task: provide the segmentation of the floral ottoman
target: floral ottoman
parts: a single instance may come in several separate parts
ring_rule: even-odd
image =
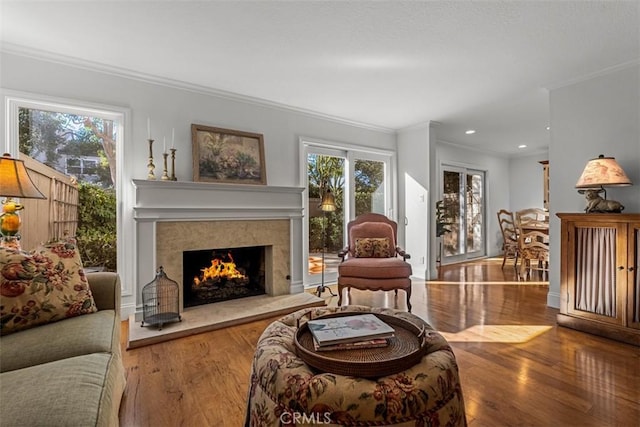
[[[350,426],[466,426],[464,402],[454,353],[444,338],[421,319],[410,313],[389,309],[358,306],[303,309],[279,319],[267,327],[258,341],[253,362],[245,426],[254,427],[299,425]],[[296,354],[294,339],[298,319],[302,324],[308,318],[338,312],[364,311],[398,316],[428,330],[428,351],[419,363],[399,373],[375,379],[369,379],[319,372],[306,364]]]

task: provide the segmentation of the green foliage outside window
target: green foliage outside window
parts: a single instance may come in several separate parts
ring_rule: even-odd
[[[324,191],[331,190],[335,198],[336,204],[336,211],[310,218],[309,248],[311,252],[321,252],[323,244],[322,231],[324,222],[326,234],[326,251],[335,253],[344,247],[344,225],[345,159],[326,155],[310,154],[308,158],[307,168],[309,199],[321,200]],[[364,160],[356,160],[354,169],[355,199],[355,215],[376,211],[380,205],[384,206],[384,164],[378,161]]]
[[[324,222],[326,237],[326,251],[335,253],[343,247],[342,231],[343,223],[343,208],[342,203],[344,195],[344,159],[329,156],[317,155],[309,155],[307,168],[308,178],[309,198],[321,200],[324,191],[330,190],[334,195],[336,203],[336,212],[328,212],[321,216],[310,218],[309,248],[311,252],[321,252],[323,244],[322,231]]]
[[[97,185],[86,183],[80,183],[79,188],[78,226],[77,235],[78,244],[83,262],[85,267],[94,266],[104,267],[108,271],[116,271],[117,248],[116,243],[116,197],[114,189],[104,189]]]

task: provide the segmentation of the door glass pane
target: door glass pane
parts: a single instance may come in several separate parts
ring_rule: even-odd
[[[385,214],[385,168],[384,162],[369,160],[355,160],[354,164],[355,192],[355,217],[365,213],[374,213]]]
[[[467,253],[479,252],[483,250],[483,181],[481,173],[474,173],[468,172],[466,179],[466,219],[467,229],[466,233]]]
[[[463,213],[463,206],[464,198],[462,195],[462,182],[463,174],[458,172],[450,171],[444,171],[443,178],[444,187],[443,198],[444,203],[443,205],[445,210],[452,219],[453,224],[449,227],[451,231],[443,236],[443,255],[446,257],[464,254],[463,235],[464,231],[463,222],[464,218]]]
[[[309,213],[309,251],[308,274],[322,276],[326,283],[327,276],[334,278],[337,273],[337,265],[339,260],[337,253],[343,247],[344,209],[344,192],[345,180],[344,176],[345,158],[311,153],[307,158]],[[325,212],[320,209],[322,197],[329,189],[334,196],[336,208],[334,212]]]

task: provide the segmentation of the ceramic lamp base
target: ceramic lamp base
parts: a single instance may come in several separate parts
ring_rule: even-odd
[[[21,250],[20,240],[19,236],[1,236],[0,239],[0,247],[3,247],[8,249],[17,250]]]

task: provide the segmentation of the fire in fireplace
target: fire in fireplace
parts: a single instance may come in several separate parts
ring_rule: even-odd
[[[265,246],[252,247],[183,251],[183,303],[185,308],[195,306],[251,296],[265,294]]]

